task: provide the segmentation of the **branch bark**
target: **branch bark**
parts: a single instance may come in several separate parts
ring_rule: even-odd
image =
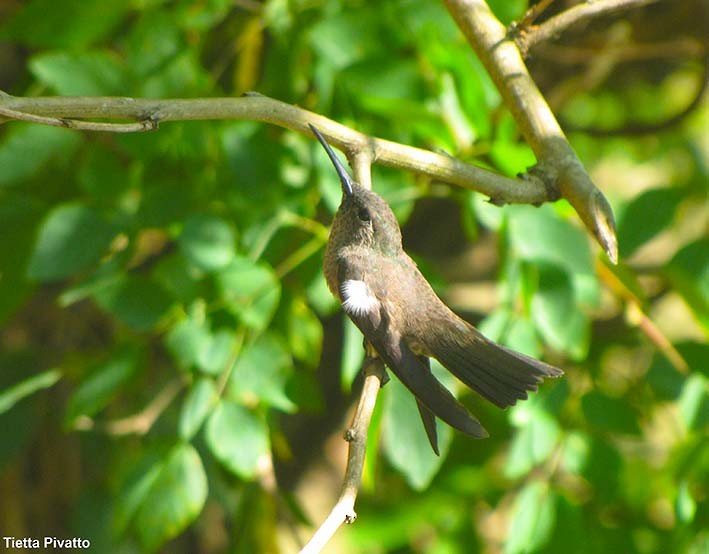
[[[536,204],[559,199],[553,181],[545,182],[538,175],[527,175],[519,179],[508,178],[485,169],[466,164],[451,157],[365,135],[310,111],[257,94],[235,98],[172,99],[158,100],[117,97],[15,97],[0,93],[0,113],[3,117],[76,128],[90,124],[104,127],[91,129],[111,132],[144,131],[155,129],[160,122],[195,120],[221,120],[230,119],[264,121],[311,136],[307,123],[315,124],[331,144],[345,152],[353,162],[355,174],[367,184],[368,176],[366,166],[373,162],[399,169],[408,170],[444,182],[479,192],[488,196],[497,205],[509,203]],[[135,121],[131,123],[114,124],[80,121],[94,118]]]
[[[530,27],[529,29],[521,28],[516,40],[517,44],[524,57],[536,45],[559,35],[572,26],[601,16],[621,11],[648,5],[660,0],[595,0],[580,3],[566,10],[537,26]]]
[[[299,554],[315,554],[321,551],[337,530],[344,523],[353,523],[357,516],[354,506],[361,482],[362,474],[365,458],[368,431],[379,390],[386,377],[383,363],[379,357],[368,357],[365,361],[363,372],[365,377],[364,384],[351,426],[345,433],[345,438],[349,443],[347,466],[340,494],[335,505],[326,519]]]
[[[538,171],[545,176],[545,181],[552,179],[559,188],[561,195],[571,203],[588,229],[590,229],[614,264],[617,260],[617,243],[614,217],[609,203],[600,191],[596,188],[564,134],[547,103],[531,77],[515,44],[507,35],[506,29],[497,19],[483,0],[444,0],[445,5],[466,37],[495,83],[506,105],[512,113],[522,133],[539,160]]]

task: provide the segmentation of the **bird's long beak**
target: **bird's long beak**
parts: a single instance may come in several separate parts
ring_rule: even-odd
[[[353,186],[354,182],[344,166],[319,131],[310,123],[309,126],[327,153],[336,170],[341,182],[343,193],[347,196],[353,196]]]

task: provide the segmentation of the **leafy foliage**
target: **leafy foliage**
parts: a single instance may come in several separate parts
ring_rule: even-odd
[[[334,498],[341,469],[324,477],[321,461],[339,463],[346,418],[343,392],[356,391],[363,353],[361,334],[341,314],[323,279],[321,265],[327,226],[339,203],[339,186],[328,160],[310,138],[253,121],[165,122],[156,133],[119,135],[77,132],[33,124],[4,123],[0,136],[0,461],[3,483],[16,517],[1,524],[5,535],[62,535],[88,537],[97,551],[270,552],[293,522],[313,525],[322,515],[312,506]],[[707,237],[706,103],[679,124],[649,135],[615,137],[570,132],[571,142],[617,210],[621,265],[608,266],[565,201],[543,206],[492,206],[476,195],[375,166],[372,181],[402,222],[405,245],[442,296],[493,339],[563,367],[567,374],[505,413],[467,393],[461,396],[492,434],[486,441],[469,440],[440,425],[441,458],[431,453],[412,398],[397,381],[384,388],[373,423],[357,525],[342,532],[341,552],[705,552],[709,543],[709,446],[709,244]],[[0,80],[9,93],[20,95],[113,95],[157,98],[235,96],[253,90],[303,107],[377,136],[440,151],[514,176],[535,162],[493,84],[441,4],[424,0],[382,2],[283,1],[29,0],[4,8],[0,31]],[[695,1],[647,8],[571,33],[549,50],[535,51],[529,67],[564,122],[610,129],[661,120],[687,102],[700,65],[659,58],[632,62],[643,40],[662,42],[682,28],[688,41],[703,36]],[[504,23],[520,18],[527,4],[490,1]],[[454,390],[457,384],[434,363],[434,370]],[[599,56],[608,72],[598,76]]]

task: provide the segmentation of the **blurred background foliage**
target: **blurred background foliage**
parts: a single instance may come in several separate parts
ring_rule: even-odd
[[[361,338],[326,290],[320,264],[328,226],[341,194],[329,162],[311,138],[260,123],[215,121],[164,124],[156,133],[125,135],[84,133],[23,123],[5,123],[0,131],[0,523],[4,537],[87,537],[95,552],[293,552],[323,518],[339,489],[345,449],[342,439],[362,357]],[[694,1],[660,3],[581,26],[531,51],[530,67],[596,182],[610,199],[617,214],[621,264],[611,268],[565,201],[553,205],[492,207],[479,195],[392,170],[374,169],[374,186],[392,205],[403,226],[405,246],[443,297],[458,311],[496,340],[565,368],[566,376],[506,413],[467,393],[462,398],[490,430],[490,439],[476,442],[441,428],[442,457],[432,456],[410,397],[395,380],[383,390],[375,417],[357,524],[340,531],[329,552],[517,553],[522,552],[709,552],[709,207],[709,109],[704,95],[707,3]],[[498,94],[442,5],[425,0],[355,1],[319,0],[12,0],[0,3],[0,88],[16,95],[115,95],[158,98],[238,95],[251,90],[310,109],[367,133],[435,150],[515,176],[535,162]],[[505,24],[522,17],[527,2],[497,0],[491,4]],[[557,0],[550,15],[568,6]]]

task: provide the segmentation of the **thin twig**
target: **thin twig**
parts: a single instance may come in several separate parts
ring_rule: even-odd
[[[33,114],[6,108],[0,107],[0,116],[7,119],[24,121],[84,131],[92,131],[122,133],[130,133],[150,131],[157,129],[158,125],[157,121],[147,119],[130,123],[119,123],[91,122],[72,119],[38,116]]]
[[[92,418],[86,417],[77,418],[74,428],[82,431],[95,430],[114,436],[137,435],[144,435],[148,433],[155,422],[186,384],[186,378],[178,377],[169,382],[141,411],[133,415],[118,419],[104,422],[95,422]]]
[[[523,18],[518,22],[514,23],[514,27],[519,29],[524,30],[531,26],[549,7],[556,0],[540,0],[539,2],[531,6],[526,12]]]
[[[315,124],[331,145],[355,157],[364,153],[376,163],[425,175],[433,179],[477,191],[488,196],[497,204],[513,203],[534,204],[555,200],[553,179],[543,182],[543,176],[526,175],[524,179],[508,178],[482,168],[466,164],[451,157],[365,135],[317,114],[261,95],[253,94],[238,98],[173,99],[157,100],[116,97],[17,97],[1,94],[0,109],[6,110],[6,117],[16,118],[18,111],[25,121],[29,115],[62,118],[134,119],[143,124],[147,121],[154,122],[201,120],[247,120],[267,122],[312,136],[308,123]],[[109,132],[117,130],[126,131],[125,127],[100,128]],[[37,123],[50,123],[37,119]]]
[[[636,8],[657,2],[660,0],[594,0],[582,2],[536,26],[528,29],[521,29],[515,39],[520,50],[524,57],[536,45],[559,35],[571,26],[605,15],[624,10]]]
[[[686,374],[690,371],[688,363],[670,341],[655,324],[642,308],[642,301],[612,270],[603,263],[598,260],[596,267],[599,278],[611,291],[626,302],[626,318],[629,323],[637,326],[646,336],[662,353],[674,368],[681,374]]]
[[[617,262],[617,242],[613,212],[604,195],[596,188],[575,152],[569,143],[543,96],[530,75],[514,42],[508,38],[506,30],[492,12],[484,0],[443,0],[446,6],[492,78],[526,140],[533,150],[539,162],[536,169],[540,175],[546,175],[545,181],[552,179],[564,198],[573,206],[588,229],[592,231],[611,261]]]
[[[338,500],[328,516],[305,547],[301,550],[301,554],[315,554],[321,551],[342,524],[354,522],[357,516],[354,507],[355,501],[360,487],[365,458],[368,430],[379,390],[385,375],[383,363],[380,358],[368,357],[365,361],[363,371],[365,378],[358,405],[351,426],[345,434],[345,438],[349,443],[347,466],[343,483]]]

